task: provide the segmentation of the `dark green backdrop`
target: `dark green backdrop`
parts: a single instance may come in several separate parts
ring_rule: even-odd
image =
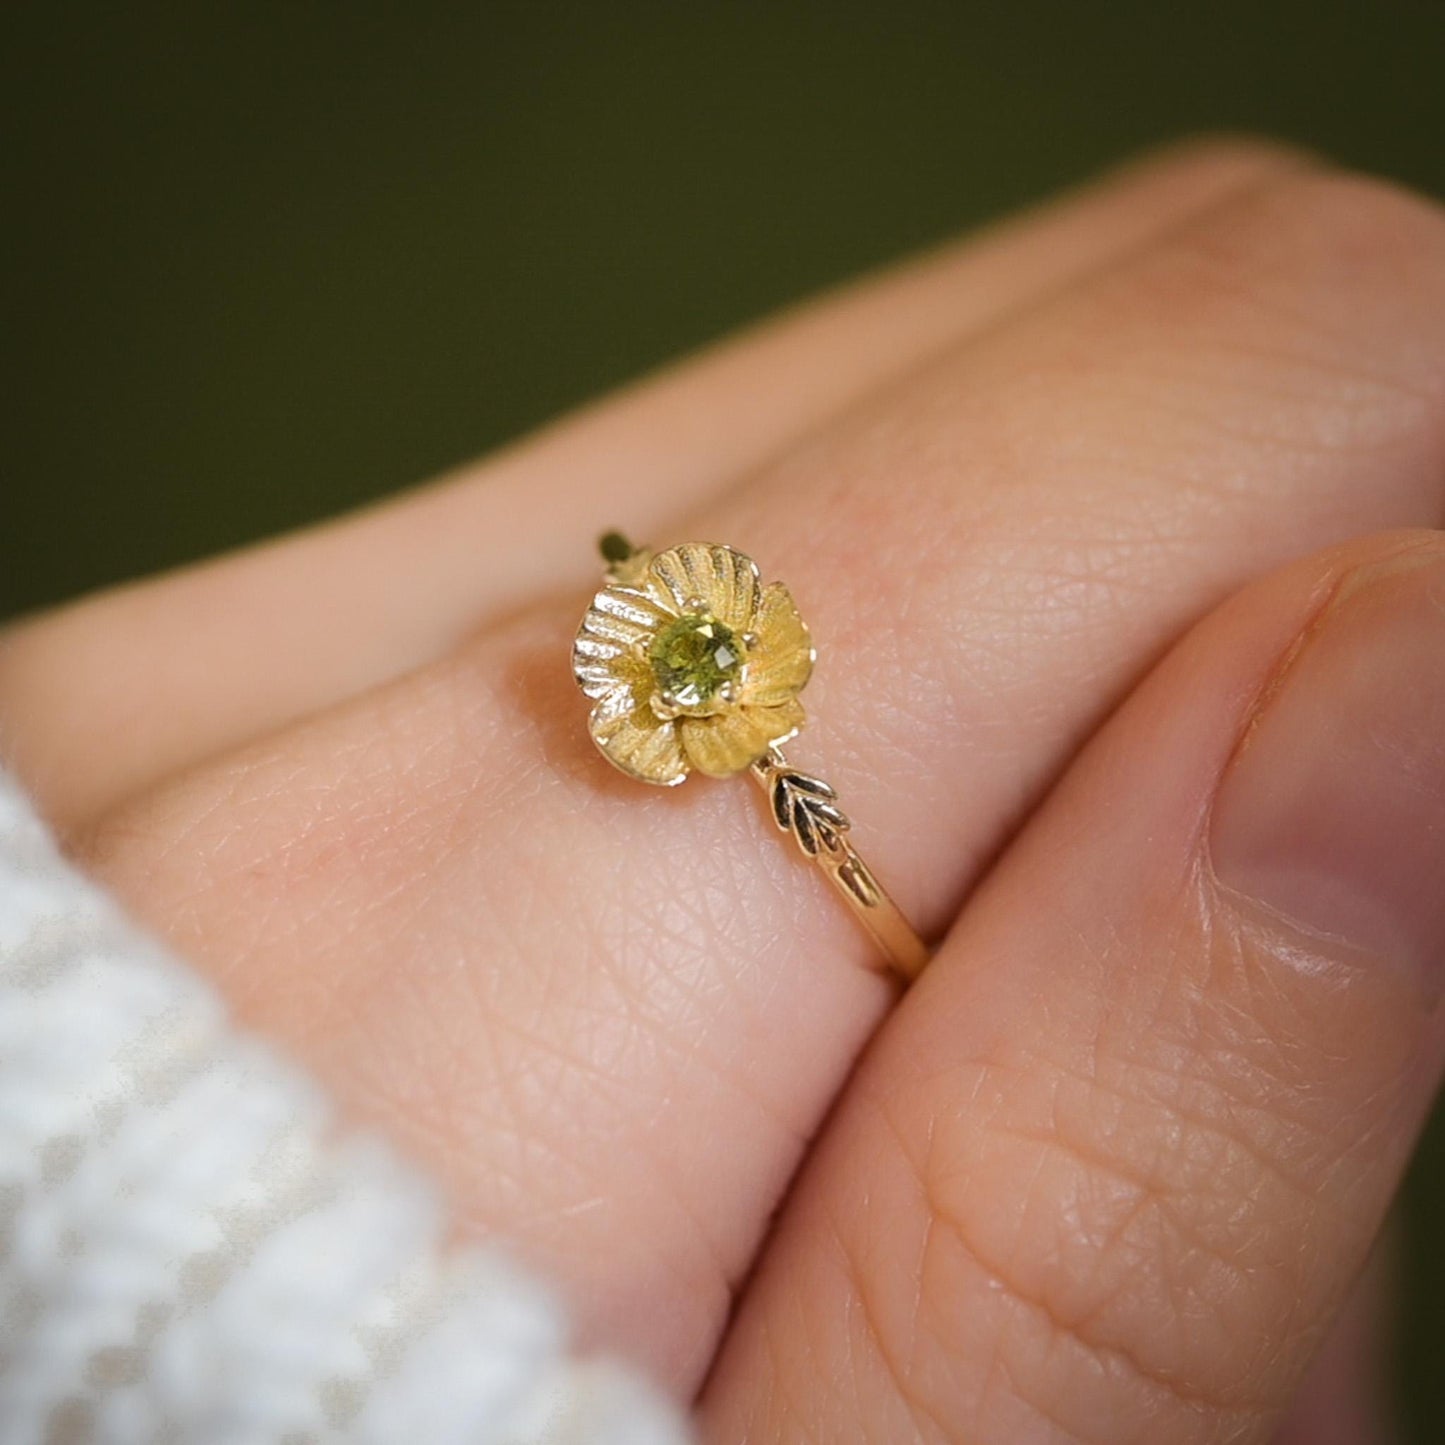
[[[0,11],[0,315],[0,616],[348,507],[491,446],[574,402],[802,292],[1016,205],[1148,142],[1202,128],[1252,128],[1292,137],[1438,192],[1445,191],[1445,3],[1034,3],[596,4],[14,4]],[[1445,1439],[1445,1390],[1434,1372],[1445,1348],[1444,1139],[1435,1138],[1417,1170],[1407,1209],[1409,1318],[1405,1366],[1413,1440]]]

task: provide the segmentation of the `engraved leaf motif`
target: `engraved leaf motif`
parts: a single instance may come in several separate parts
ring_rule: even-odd
[[[788,768],[779,768],[773,774],[770,796],[774,819],[781,830],[792,833],[801,850],[809,857],[816,857],[821,849],[832,855],[843,848],[843,835],[850,826],[850,820],[838,806],[836,791],[823,781]]]

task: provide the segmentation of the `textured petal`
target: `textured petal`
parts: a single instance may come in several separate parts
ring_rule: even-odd
[[[579,629],[573,649],[573,671],[580,687],[590,698],[599,698],[619,686],[638,687],[651,672],[634,654],[634,645],[640,642],[645,648],[658,631],[676,616],[646,591],[611,584],[597,593]]]
[[[745,769],[771,746],[787,739],[802,725],[804,715],[802,705],[794,699],[775,707],[737,707],[725,713],[703,718],[684,718],[679,723],[683,748],[689,762],[701,772],[713,776],[729,776]]]
[[[759,601],[759,581],[757,565],[745,555],[725,546],[702,543],[686,543],[658,554],[652,562],[650,592],[660,604],[684,611],[692,600],[701,601],[705,610],[729,627],[739,632],[749,630]]]
[[[777,706],[795,697],[808,681],[813,667],[814,653],[809,633],[786,586],[775,581],[764,589],[752,628],[757,640],[749,650],[741,697],[745,704],[764,707]]]
[[[589,729],[595,743],[613,765],[637,780],[664,786],[680,783],[687,776],[688,766],[682,750],[677,723],[658,719],[647,702],[647,695],[624,687],[615,690],[597,702],[589,718]]]

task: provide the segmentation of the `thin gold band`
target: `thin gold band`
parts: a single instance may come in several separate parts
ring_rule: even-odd
[[[870,870],[847,836],[851,821],[838,806],[836,792],[828,783],[790,767],[779,749],[773,748],[750,766],[750,774],[768,796],[773,818],[779,829],[791,834],[801,851],[818,865],[885,956],[889,967],[908,983],[920,975],[930,956],[929,948]]]

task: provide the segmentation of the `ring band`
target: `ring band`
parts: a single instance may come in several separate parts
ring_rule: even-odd
[[[710,543],[686,543],[660,552],[634,547],[614,531],[600,539],[607,577],[579,626],[573,650],[573,675],[592,703],[588,729],[599,750],[618,769],[637,780],[660,786],[677,786],[693,771],[720,778],[748,771],[768,797],[773,820],[826,875],[882,952],[888,966],[906,982],[916,978],[929,959],[928,947],[861,858],[848,836],[851,824],[830,784],[790,766],[780,748],[806,721],[798,696],[810,677],[816,656],[806,625],[783,583],[762,584],[756,563],[735,549]]]

